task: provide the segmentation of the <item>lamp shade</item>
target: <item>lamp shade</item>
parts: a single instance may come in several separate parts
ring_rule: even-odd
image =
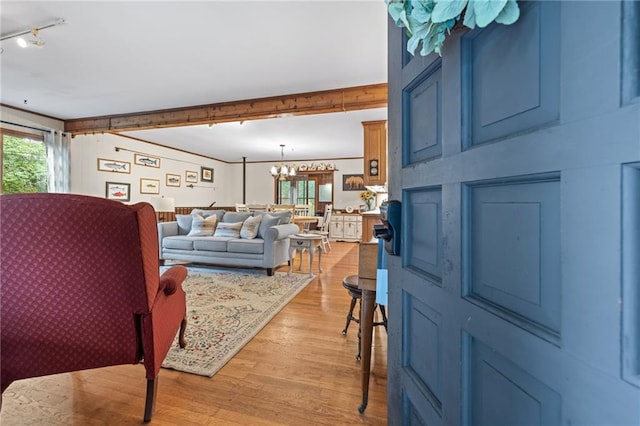
[[[175,212],[175,199],[171,197],[153,197],[150,201],[150,203],[154,208],[155,212]]]

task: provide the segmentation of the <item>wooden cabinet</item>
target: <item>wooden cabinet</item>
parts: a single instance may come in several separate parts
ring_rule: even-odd
[[[366,213],[362,215],[362,229],[361,238],[362,242],[366,242],[370,241],[373,237],[373,229],[375,224],[382,223],[380,219],[380,214],[368,214]]]
[[[387,138],[386,119],[379,121],[374,121],[362,122],[364,130],[364,184],[368,186],[379,185],[384,185],[387,181]]]
[[[362,216],[353,214],[349,215],[334,214],[331,218],[329,238],[333,240],[355,242],[360,241],[362,234]]]

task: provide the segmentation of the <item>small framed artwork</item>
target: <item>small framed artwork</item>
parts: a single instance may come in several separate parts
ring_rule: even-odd
[[[201,167],[201,179],[199,179],[203,182],[210,182],[210,183],[214,182],[214,170],[213,168]]]
[[[198,182],[198,172],[196,171],[185,171],[185,182],[189,182],[196,183]]]
[[[344,174],[343,177],[343,191],[360,191],[364,190],[364,174]]]
[[[177,174],[166,174],[166,186],[175,187],[180,187],[181,181],[181,176]]]
[[[139,165],[145,166],[149,167],[160,168],[160,158],[150,156],[136,153],[134,155],[134,164]]]
[[[140,180],[140,194],[159,194],[160,190],[160,180],[156,179],[142,178]]]
[[[123,161],[113,160],[98,158],[98,171],[104,171],[120,173],[124,173],[131,174],[131,163]]]
[[[130,183],[106,182],[106,198],[111,200],[124,201],[130,201]]]

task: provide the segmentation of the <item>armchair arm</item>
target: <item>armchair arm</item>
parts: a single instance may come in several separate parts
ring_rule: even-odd
[[[144,356],[144,361],[147,379],[152,379],[156,377],[163,361],[171,346],[182,322],[186,317],[186,296],[181,284],[187,276],[187,270],[184,266],[176,265],[164,272],[160,278],[159,288],[149,314],[142,316],[142,337]]]
[[[159,292],[163,290],[166,295],[171,295],[175,293],[177,289],[186,278],[188,273],[187,269],[185,267],[177,265],[172,267],[166,271],[160,276],[159,287]]]

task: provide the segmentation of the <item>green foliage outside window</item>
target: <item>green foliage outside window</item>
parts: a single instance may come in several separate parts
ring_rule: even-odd
[[[26,193],[47,192],[47,162],[46,151],[44,143],[10,135],[3,135],[2,163],[2,193],[6,194],[17,193]]]

